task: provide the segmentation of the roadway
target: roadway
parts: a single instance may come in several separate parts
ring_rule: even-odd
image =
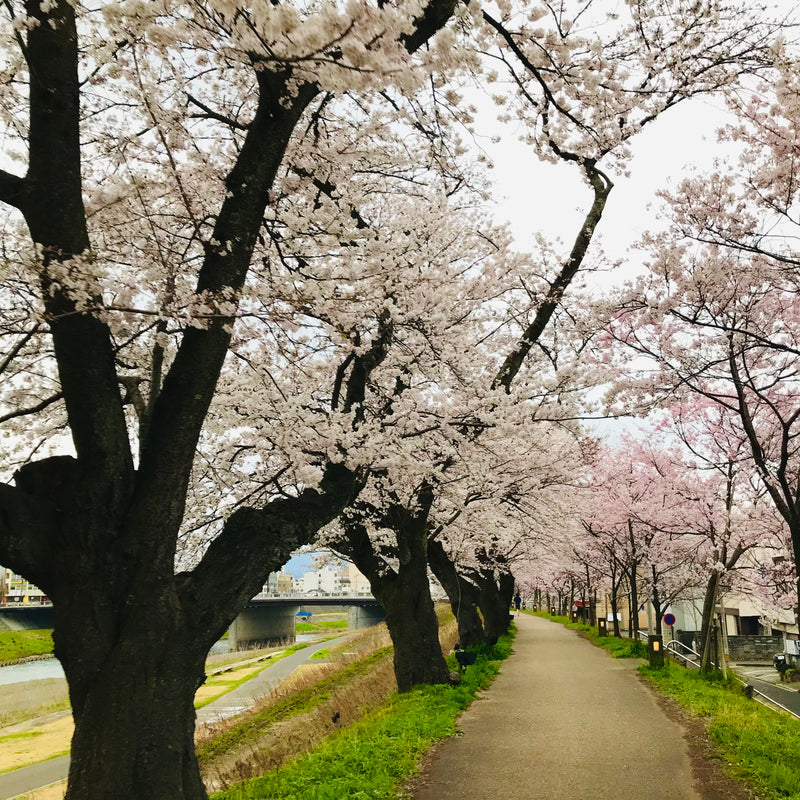
[[[739,677],[778,705],[784,707],[800,718],[800,693],[796,689],[797,684],[781,685],[779,674],[774,667],[763,665],[735,665],[732,669]]]
[[[268,694],[319,650],[336,645],[346,637],[342,636],[313,644],[297,651],[269,666],[237,688],[223,695],[197,711],[197,725],[225,719],[246,710]],[[0,774],[0,800],[9,800],[63,780],[67,777],[69,766],[69,756],[63,756]]]

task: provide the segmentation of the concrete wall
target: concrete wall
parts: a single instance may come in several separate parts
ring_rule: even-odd
[[[229,630],[229,649],[233,651],[249,646],[284,642],[289,641],[294,643],[296,634],[295,627],[296,614],[300,609],[299,602],[297,605],[245,608],[234,621]]]
[[[385,619],[385,612],[383,607],[377,606],[351,606],[348,611],[348,630],[356,630],[373,626],[381,622]]]
[[[52,629],[54,625],[54,611],[53,606],[20,605],[19,607],[9,606],[0,606],[0,630],[43,630]]]

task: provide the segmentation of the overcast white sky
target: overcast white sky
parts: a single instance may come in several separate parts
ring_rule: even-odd
[[[658,212],[661,201],[656,195],[657,190],[675,186],[693,172],[707,172],[713,168],[714,159],[724,155],[731,158],[734,147],[717,142],[717,129],[731,119],[721,98],[698,98],[681,104],[644,129],[632,143],[633,156],[628,177],[610,174],[614,184],[598,233],[603,249],[610,260],[624,260],[623,265],[609,273],[593,273],[586,282],[600,293],[634,276],[640,268],[640,255],[628,252],[644,232],[659,227]],[[511,224],[520,251],[531,249],[535,232],[541,232],[549,239],[562,239],[565,254],[572,245],[592,198],[590,189],[581,181],[578,169],[571,165],[541,164],[530,148],[519,142],[511,130],[505,130],[500,143],[483,142],[484,148],[495,163],[493,173],[496,186],[497,219]],[[641,423],[631,420],[605,420],[589,423],[596,433],[614,442],[623,431],[635,435]],[[485,118],[478,118],[488,132],[497,132],[496,111],[487,104],[481,111]]]
[[[676,184],[693,169],[706,170],[711,168],[715,157],[725,150],[717,141],[716,130],[725,122],[726,114],[721,99],[698,98],[687,102],[669,111],[641,132],[632,143],[634,154],[629,177],[610,175],[615,185],[612,191],[598,232],[602,238],[603,248],[611,259],[622,259],[644,231],[657,226],[658,190]],[[497,219],[510,222],[520,251],[530,249],[534,232],[542,232],[550,239],[561,238],[567,247],[571,246],[591,199],[591,192],[582,182],[577,168],[571,165],[541,164],[531,150],[517,140],[513,133],[505,131],[500,144],[484,143],[484,147],[496,165],[492,171],[496,185]],[[618,282],[623,274],[629,275],[635,270],[633,264],[619,273],[594,276],[592,280],[601,288]],[[486,130],[496,130],[496,124],[490,121],[495,111],[488,107],[484,110]]]

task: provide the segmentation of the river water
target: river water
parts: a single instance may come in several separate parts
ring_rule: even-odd
[[[56,658],[43,659],[4,667],[0,667],[0,685],[5,685],[52,678],[64,678],[64,674],[60,664]]]
[[[64,674],[59,661],[53,657],[4,667],[0,667],[0,685],[5,685],[54,678],[64,678]],[[221,640],[212,647],[210,653],[223,653],[228,652],[228,640]],[[318,637],[312,634],[298,634],[296,638],[297,643],[314,641]],[[244,658],[247,652],[243,651]]]

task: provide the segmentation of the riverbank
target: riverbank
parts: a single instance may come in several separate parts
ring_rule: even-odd
[[[251,702],[272,703],[293,695],[297,685],[294,675],[301,675],[300,682],[306,682],[312,678],[304,669],[316,672],[326,666],[317,662],[313,666],[300,664],[319,649],[335,647],[328,636],[305,647],[292,647],[274,653],[275,659],[255,667],[263,667],[245,683],[236,677],[237,669],[228,667],[216,668],[216,677],[210,677],[215,692],[222,690],[223,694],[209,703],[198,697],[198,718],[209,720],[208,724],[198,724],[198,738],[206,744],[222,731],[237,727],[241,717],[228,720],[229,705],[233,702],[239,712]],[[37,754],[30,753],[25,757],[17,753],[18,770],[2,773],[8,766],[0,762],[0,798],[21,796],[29,800],[54,800],[63,796],[64,786],[63,780],[56,786],[44,786],[66,774],[68,759],[55,757],[34,764]],[[40,719],[23,726],[0,730],[0,740],[9,752],[42,741],[42,733],[58,735],[68,745],[68,732],[59,726],[71,721],[67,711],[61,717],[60,725],[58,719]],[[358,650],[373,634],[369,629],[346,638],[341,644],[342,651]],[[226,771],[212,754],[203,761],[218,774]],[[56,756],[62,746],[51,735],[47,744],[51,756]],[[242,670],[249,671],[254,668],[252,655],[242,663]],[[292,741],[292,747],[297,748],[297,741]],[[248,690],[253,683],[260,685]],[[363,698],[358,697],[353,702],[360,702]],[[248,754],[253,752],[248,745]],[[53,769],[54,764],[61,772]],[[285,680],[291,674],[292,680]],[[240,732],[233,737],[240,738]]]
[[[52,632],[48,630],[21,630],[17,631],[0,631],[0,667],[21,663],[39,658],[45,658],[52,657],[53,649]]]
[[[50,714],[70,711],[67,684],[65,678],[48,678],[34,681],[0,685],[0,733],[10,726],[41,718]]]

